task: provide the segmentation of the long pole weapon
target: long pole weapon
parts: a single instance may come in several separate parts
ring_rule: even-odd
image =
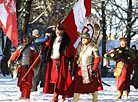
[[[40,54],[39,54],[33,63],[28,70],[24,76],[23,76],[22,80],[23,82],[25,78],[28,74],[35,64],[40,58]],[[45,48],[42,50],[44,51],[48,45],[46,44]]]

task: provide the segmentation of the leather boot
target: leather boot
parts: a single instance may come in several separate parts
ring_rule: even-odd
[[[124,91],[119,91],[117,98],[120,99],[122,98],[123,92]]]
[[[21,90],[22,88],[21,93],[22,91],[21,98],[24,99],[30,99],[30,88],[27,84],[23,82],[21,86]]]
[[[91,102],[97,102],[98,95],[98,91],[96,91],[92,93],[92,94],[93,100],[92,98],[93,101]]]
[[[30,99],[30,92],[31,94],[30,89],[28,89],[27,92],[26,98],[29,99]]]
[[[73,97],[73,101],[77,102],[79,100],[80,94],[78,93],[74,93]]]
[[[128,97],[128,90],[123,91],[125,92],[125,96]]]
[[[124,93],[125,91],[125,95],[124,99],[127,100],[128,98],[129,90],[125,90]]]
[[[53,97],[52,101],[49,102],[58,102],[58,95],[55,91]]]
[[[27,88],[25,87],[23,87],[22,90],[21,97],[22,99],[26,99],[27,92]]]
[[[61,102],[64,102],[66,97],[67,96],[63,95],[62,96]]]

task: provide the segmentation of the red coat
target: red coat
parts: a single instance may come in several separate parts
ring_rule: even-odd
[[[117,76],[115,78],[116,79],[116,88],[117,90],[130,90],[130,74],[132,74],[132,71],[133,71],[133,63],[130,63],[126,66],[125,67],[123,66],[121,73],[119,76]],[[127,72],[126,72],[126,69],[127,69]],[[127,68],[125,69],[125,68]],[[129,72],[127,73],[127,72]]]
[[[70,72],[68,69],[68,65],[67,60],[68,57],[71,57],[71,54],[67,53],[65,55],[64,51],[66,52],[70,52],[68,51],[72,49],[68,49],[67,46],[69,45],[70,39],[68,35],[64,32],[63,37],[61,42],[59,51],[60,53],[60,69],[58,79],[56,83],[56,87],[55,88],[55,83],[52,83],[50,82],[51,78],[51,68],[50,64],[52,63],[51,60],[50,56],[51,54],[51,50],[53,49],[51,49],[53,45],[54,40],[56,37],[56,35],[53,35],[46,43],[50,42],[48,43],[50,43],[49,47],[50,45],[48,60],[46,74],[45,80],[45,84],[43,92],[46,94],[47,93],[53,94],[55,92],[58,94],[62,95],[66,95],[67,94],[66,91],[70,84],[71,84],[72,80]]]
[[[20,87],[20,91],[21,89],[22,91],[21,86],[22,88],[21,84],[23,76],[25,75],[28,70],[29,67],[25,67],[21,66],[21,68],[20,68],[18,73],[19,75],[18,74],[18,79],[17,86],[19,86]],[[28,74],[25,79],[25,83],[30,87],[30,90],[32,88],[32,84],[33,70],[31,70]],[[13,62],[14,61],[19,57],[21,50],[22,49],[18,49],[11,55],[13,56],[11,56],[9,61]],[[32,57],[33,56],[30,60],[30,62],[34,61],[38,55],[38,53],[37,53],[33,50],[30,49],[30,53]],[[39,64],[39,61],[38,62]]]
[[[68,69],[68,65],[69,64],[65,63],[65,58],[66,57],[62,56],[62,60],[60,68],[59,76],[58,77],[59,79],[56,86],[57,87],[56,92],[61,95],[67,94],[65,93],[67,89],[71,83],[72,82],[71,75]],[[55,83],[50,83],[51,77],[50,79],[51,75],[51,70],[50,66],[49,66],[51,62],[49,58],[49,60],[47,66],[46,76],[45,81],[45,86],[43,91],[45,94],[48,93],[53,94],[55,90],[54,91]]]

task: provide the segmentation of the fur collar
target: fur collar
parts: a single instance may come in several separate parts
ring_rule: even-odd
[[[61,55],[63,54],[61,54],[65,48],[69,43],[70,41],[70,37],[68,36],[66,32],[64,32],[63,35],[62,41],[60,47],[60,49],[59,50]],[[57,36],[55,35],[57,34],[54,34],[51,39],[50,44],[51,48],[52,48],[54,40]]]

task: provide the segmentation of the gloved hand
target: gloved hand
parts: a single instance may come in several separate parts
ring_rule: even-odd
[[[48,46],[51,44],[48,42],[45,43],[47,47]]]
[[[8,67],[12,66],[11,65],[11,62],[9,60],[8,62]]]
[[[98,67],[100,62],[100,57],[96,57],[95,59],[94,57],[94,65],[92,69],[93,69],[95,72]]]
[[[35,66],[31,69],[34,71],[36,71],[37,67],[38,66]]]
[[[39,54],[42,55],[43,53],[42,49],[41,51],[40,49]]]

